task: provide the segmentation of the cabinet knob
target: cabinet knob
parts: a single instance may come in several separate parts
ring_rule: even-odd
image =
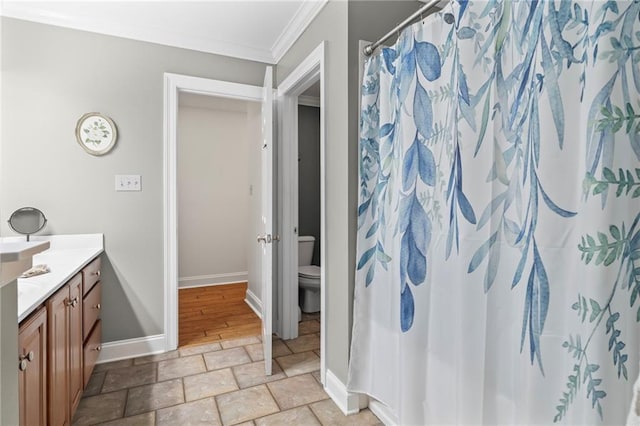
[[[100,269],[99,271],[98,269],[95,273],[96,276],[100,277],[101,273]]]
[[[98,346],[94,349],[99,352],[100,352],[102,348],[100,347],[102,346]]]
[[[101,308],[101,304],[99,303],[95,305],[94,304],[94,308],[97,310],[100,310]]]
[[[73,299],[67,301],[66,305],[68,306],[75,307],[78,303],[78,297],[74,297]]]
[[[25,371],[27,367],[27,361],[24,359],[22,359],[19,363],[19,370],[21,371]]]
[[[21,355],[19,356],[19,360],[20,362],[25,361],[25,362],[27,361],[32,362],[35,357],[34,353],[33,351],[29,351],[27,354]]]

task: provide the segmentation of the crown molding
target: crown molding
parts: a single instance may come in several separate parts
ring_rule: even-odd
[[[204,52],[271,64],[275,64],[274,56],[271,51],[233,43],[229,43],[202,37],[193,37],[172,33],[163,28],[146,27],[142,25],[138,26],[120,25],[111,23],[107,24],[95,18],[71,16],[45,11],[36,7],[30,6],[28,2],[3,2],[0,14],[7,17],[51,25],[130,39]],[[306,2],[300,9],[307,9]],[[284,32],[291,26],[292,20],[288,25]],[[299,11],[294,18],[299,17]]]
[[[290,48],[302,34],[308,26],[329,1],[327,0],[306,0],[301,6],[285,28],[272,47],[271,51],[274,63],[278,63]]]
[[[48,11],[32,5],[28,2],[1,2],[0,15],[12,18],[56,26],[153,43],[231,57],[271,64],[276,64],[284,55],[328,2],[328,0],[305,0],[288,23],[270,50],[212,39],[204,37],[196,37],[173,33],[164,28],[159,28],[142,25],[137,26],[110,23],[106,23],[98,19],[85,16],[72,16]]]

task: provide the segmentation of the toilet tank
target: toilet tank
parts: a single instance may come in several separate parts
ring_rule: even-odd
[[[298,239],[299,244],[298,255],[298,262],[299,266],[310,265],[313,257],[315,237],[311,236],[299,236]]]

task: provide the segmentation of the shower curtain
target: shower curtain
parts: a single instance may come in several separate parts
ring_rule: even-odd
[[[640,30],[640,1],[456,1],[404,31],[395,45],[370,58],[365,65],[361,101],[358,224],[354,318],[348,389],[365,393],[387,405],[401,424],[624,424],[640,359]]]

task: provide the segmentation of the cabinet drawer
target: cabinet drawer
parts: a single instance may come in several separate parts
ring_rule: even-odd
[[[89,292],[96,282],[100,280],[101,270],[100,272],[101,264],[100,257],[98,257],[91,262],[82,270],[83,278],[83,296]]]
[[[83,303],[83,340],[86,340],[100,314],[101,308],[101,282],[98,282],[89,292],[84,298]]]
[[[84,346],[84,387],[86,387],[89,381],[92,372],[96,363],[99,354],[101,350],[101,320],[98,320],[95,326],[91,332]]]

